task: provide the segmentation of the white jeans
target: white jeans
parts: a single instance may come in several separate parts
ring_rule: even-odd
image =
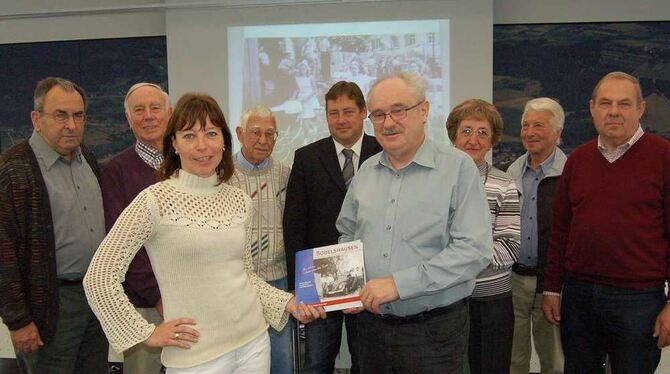
[[[239,348],[207,362],[190,368],[167,368],[166,374],[269,374],[271,363],[271,350],[269,336],[267,332],[265,332],[250,342]]]

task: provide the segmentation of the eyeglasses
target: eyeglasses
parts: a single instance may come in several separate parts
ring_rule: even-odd
[[[404,120],[407,116],[407,112],[417,107],[425,102],[424,100],[410,107],[406,108],[395,108],[390,111],[385,113],[380,111],[371,113],[368,117],[372,123],[377,124],[382,124],[385,122],[386,116],[388,116],[395,121]]]
[[[264,131],[257,127],[245,130],[246,133],[250,134],[252,139],[254,139],[254,141],[257,141],[262,137],[260,136],[265,135],[266,139],[269,141],[273,142],[278,138],[279,134],[279,132],[275,130],[266,130]]]
[[[488,139],[490,136],[489,132],[485,129],[481,128],[474,131],[469,127],[464,127],[466,128],[461,129],[460,133],[463,137],[468,138],[470,138],[474,133],[480,139],[485,140],[483,139]]]
[[[81,124],[86,120],[86,115],[84,112],[80,112],[70,113],[62,111],[56,111],[52,113],[40,112],[42,114],[51,117],[58,123],[63,124],[69,120],[70,116],[76,124]]]

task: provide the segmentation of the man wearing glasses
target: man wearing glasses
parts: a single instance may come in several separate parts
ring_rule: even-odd
[[[288,186],[284,216],[284,237],[287,253],[289,289],[294,290],[295,252],[304,249],[336,244],[339,236],[335,223],[348,187],[359,166],[368,158],[382,150],[375,138],[363,133],[363,125],[367,112],[364,96],[358,86],[352,82],[341,81],[334,84],[325,95],[327,120],[330,136],[296,150]],[[328,313],[326,320],[316,320],[305,326],[305,364],[300,373],[318,373],[333,374],[336,357],[340,349],[343,320],[346,324],[347,340],[352,360],[351,374],[359,373],[356,325],[356,315],[345,315],[340,311]]]
[[[47,78],[38,82],[34,95],[34,110],[30,113],[34,129],[30,139],[14,145],[0,159],[0,243],[0,316],[9,329],[18,364],[24,373],[107,373],[108,342],[86,299],[81,281],[95,251],[105,235],[103,204],[100,188],[98,167],[92,154],[81,144],[85,122],[86,96],[80,86],[61,78]]]
[[[291,169],[271,156],[278,134],[275,116],[267,106],[256,105],[243,112],[239,125],[236,129],[237,137],[241,145],[241,151],[235,155],[235,172],[228,183],[242,189],[251,197],[253,204],[252,233],[251,245],[252,259],[256,273],[274,287],[284,290],[288,289],[287,279],[286,258],[284,247],[282,220],[286,195],[286,188]],[[292,373],[293,367],[291,346],[292,342],[291,338],[292,324],[288,323],[281,332],[270,328],[269,332],[271,343],[271,374]]]
[[[425,81],[417,73],[401,73],[374,83],[368,96],[371,121],[383,151],[372,157],[362,165],[344,200],[337,222],[341,243],[360,239],[364,245],[367,282],[360,294],[363,306],[347,312],[358,312],[358,328],[360,371],[364,373],[464,373],[469,319],[467,300],[473,290],[476,276],[491,262],[493,244],[486,200],[478,170],[470,157],[454,148],[434,143],[425,136],[425,125],[429,116],[429,103],[425,98]]]
[[[163,136],[172,111],[167,94],[155,83],[139,82],[130,87],[124,100],[125,116],[136,139],[135,143],[110,159],[103,169],[101,185],[105,210],[105,220],[107,232],[111,229],[122,212],[135,198],[143,190],[156,182],[156,171],[162,162]],[[135,256],[129,266],[123,286],[126,294],[140,315],[150,322],[159,325],[162,321],[162,307],[160,291],[146,250],[142,248]],[[124,352],[124,374],[159,374],[162,368],[160,357],[162,349],[138,344]]]

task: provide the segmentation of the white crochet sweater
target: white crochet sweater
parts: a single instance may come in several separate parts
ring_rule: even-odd
[[[124,211],[98,249],[91,263],[84,281],[88,301],[99,320],[112,346],[119,353],[147,339],[156,328],[137,313],[123,291],[122,284],[127,269],[136,252],[144,245],[150,258],[161,291],[165,322],[185,316],[195,319],[200,336],[199,341],[186,350],[173,347],[164,347],[161,360],[166,367],[184,368],[190,367],[212,360],[249,342],[265,331],[270,323],[277,331],[282,329],[289,316],[283,309],[292,295],[270,286],[253,272],[249,245],[251,200],[242,190],[226,184],[215,186],[218,177],[202,178],[179,169],[178,176],[153,185],[142,191]]]

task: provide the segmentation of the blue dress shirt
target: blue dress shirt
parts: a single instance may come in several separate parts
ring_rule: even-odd
[[[437,144],[426,138],[411,163],[399,170],[393,168],[385,152],[370,157],[359,169],[346,195],[337,223],[337,228],[341,234],[340,243],[360,239],[363,244],[367,280],[385,277],[392,275],[401,299],[381,306],[382,314],[405,316],[449,305],[472,294],[477,274],[490,263],[492,256],[492,236],[487,202],[478,171],[471,158],[455,148]]]

